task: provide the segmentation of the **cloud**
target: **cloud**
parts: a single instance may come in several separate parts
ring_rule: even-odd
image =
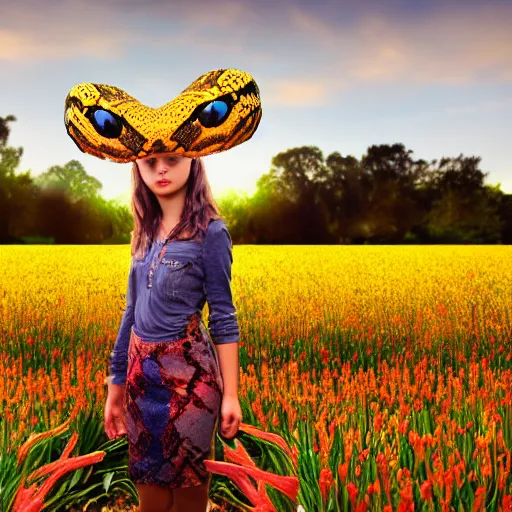
[[[236,29],[242,25],[250,25],[259,19],[258,12],[251,3],[237,0],[223,0],[213,4],[208,0],[196,0],[191,2],[150,1],[142,3],[138,0],[131,0],[127,2],[121,2],[124,8],[135,14],[155,15],[165,19],[173,19],[203,27],[214,27],[228,31],[225,35],[229,40],[229,30]]]
[[[126,52],[128,41],[137,42],[139,36],[115,17],[120,15],[101,6],[87,3],[83,0],[53,0],[49,2],[42,2],[38,0],[29,0],[22,2],[10,0],[3,0],[2,13],[0,20],[0,60],[14,62],[18,64],[25,62],[35,62],[90,57],[101,59],[111,59],[123,56]]]
[[[305,107],[314,106],[324,106],[333,92],[325,85],[318,81],[307,82],[303,78],[299,78],[295,81],[288,79],[277,80],[269,82],[269,94],[265,95],[265,104],[269,105],[272,104],[282,106],[301,106]]]
[[[333,2],[316,6],[306,3],[302,6],[291,0],[277,2],[219,1],[214,6],[205,0],[186,2],[117,0],[101,3],[97,0],[54,0],[50,2],[5,0],[7,4],[0,21],[0,60],[22,65],[26,62],[87,57],[99,59],[126,59],[133,50],[148,55],[148,63],[179,58],[179,63],[199,61],[244,63],[240,66],[253,71],[265,88],[266,100],[288,106],[325,104],[328,98],[364,84],[426,85],[430,84],[455,85],[479,82],[508,83],[512,80],[512,5],[488,2],[484,4],[467,3],[459,5],[433,2],[423,11],[411,9],[404,16],[402,5],[396,1],[389,4],[387,10],[374,5]],[[281,78],[272,80],[277,71]]]
[[[58,60],[71,58],[90,57],[106,60],[121,57],[125,52],[124,40],[128,35],[116,34],[90,34],[74,35],[71,39],[62,33],[55,36],[47,36],[43,39],[32,33],[15,32],[11,30],[0,29],[0,60],[16,62],[26,61]]]
[[[253,26],[261,21],[260,15],[247,4],[232,1],[216,3],[213,9],[210,2],[202,1],[191,3],[154,1],[142,2],[132,0],[103,2],[96,0],[55,0],[43,3],[39,0],[28,0],[22,3],[11,0],[7,0],[0,19],[0,60],[11,61],[28,61],[57,60],[85,56],[103,59],[110,59],[129,55],[132,48],[166,51],[172,50],[172,45],[193,47],[203,50],[219,51],[230,53],[253,53],[256,60],[266,58],[255,46],[251,52],[246,36],[251,34],[251,29],[245,31],[244,23]]]
[[[469,6],[457,10],[446,7],[437,7],[422,15],[407,19],[386,15],[363,14],[355,24],[342,30],[338,25],[303,10],[293,9],[291,19],[292,25],[310,40],[314,40],[319,50],[332,53],[332,67],[338,67],[350,83],[410,83],[423,84],[430,83],[454,85],[480,81],[495,82],[510,82],[512,78],[512,5],[487,3],[479,6]]]
[[[487,112],[502,111],[506,109],[512,108],[512,97],[511,97],[500,100],[489,101],[459,106],[449,107],[445,108],[444,112],[449,114],[453,114],[483,112]]]

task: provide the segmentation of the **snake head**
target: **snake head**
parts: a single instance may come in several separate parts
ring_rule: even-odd
[[[87,83],[78,84],[71,89],[66,97],[64,121],[68,133],[81,151],[103,159],[107,158],[120,163],[130,162],[154,153],[169,152],[192,158],[199,157],[227,150],[248,140],[257,129],[262,115],[259,89],[252,76],[242,70],[230,69],[218,69],[200,76],[170,102],[158,108],[152,108],[143,104],[119,88],[110,85]]]

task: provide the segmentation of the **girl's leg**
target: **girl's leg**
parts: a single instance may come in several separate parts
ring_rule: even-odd
[[[173,490],[160,485],[142,484],[135,484],[139,495],[139,512],[168,512],[170,511],[174,501]]]
[[[203,485],[179,488],[174,488],[174,504],[171,512],[206,512],[208,504],[209,482]]]

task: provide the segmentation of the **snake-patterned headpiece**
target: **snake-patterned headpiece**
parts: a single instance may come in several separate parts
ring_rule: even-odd
[[[71,89],[66,98],[64,119],[68,134],[82,151],[103,159],[107,158],[115,162],[126,163],[158,152],[170,152],[193,158],[225,151],[250,139],[258,127],[262,113],[258,86],[251,75],[241,70],[233,69],[217,69],[209,72],[199,77],[170,102],[158,108],[148,107],[115,86],[89,83],[78,84]]]

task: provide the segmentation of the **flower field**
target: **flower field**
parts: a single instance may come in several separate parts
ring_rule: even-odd
[[[243,455],[235,455],[219,437],[217,459],[253,467],[253,477],[265,491],[257,497],[218,464],[211,484],[211,510],[346,511],[512,511],[512,248],[505,246],[233,246],[232,290],[240,327],[240,397],[245,423],[285,441],[279,452],[254,432],[256,438],[241,430],[235,439],[244,445]],[[50,431],[73,417],[68,437],[50,444],[30,461],[32,471],[58,458],[65,450],[79,456],[105,451],[86,467],[81,463],[59,478],[46,497],[58,503],[58,495],[77,488],[77,503],[105,508],[110,488],[120,510],[132,506],[125,468],[127,444],[122,440],[109,441],[102,429],[108,362],[124,307],[130,257],[128,246],[2,246],[0,270],[0,474],[0,497],[21,484],[21,470],[14,463],[19,449],[33,433]],[[297,496],[259,478],[259,469],[284,477],[298,477]],[[207,324],[207,306],[202,314]]]

